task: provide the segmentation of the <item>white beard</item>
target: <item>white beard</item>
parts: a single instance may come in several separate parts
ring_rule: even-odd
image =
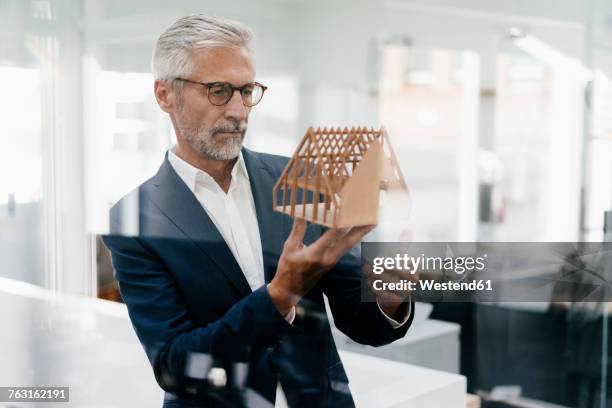
[[[244,134],[246,130],[246,122],[242,122],[239,127],[242,133],[237,133],[231,137],[224,137],[223,140],[217,139],[217,133],[219,133],[219,126],[212,129],[194,128],[181,128],[180,133],[185,140],[190,143],[192,147],[204,157],[213,160],[231,160],[237,158],[240,152],[244,138]]]

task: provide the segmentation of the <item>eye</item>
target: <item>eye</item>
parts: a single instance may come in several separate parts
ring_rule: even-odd
[[[242,92],[243,96],[251,96],[253,92],[254,88],[251,86],[250,86],[243,89],[242,88]]]
[[[226,87],[222,85],[216,85],[210,88],[210,93],[216,96],[220,96],[225,94],[227,91]]]

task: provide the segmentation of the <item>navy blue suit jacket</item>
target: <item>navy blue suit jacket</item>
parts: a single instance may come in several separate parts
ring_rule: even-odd
[[[281,382],[290,406],[353,406],[353,401],[348,388],[348,381],[334,343],[325,310],[323,294],[328,297],[335,325],[357,343],[381,346],[404,336],[413,318],[400,328],[394,330],[374,303],[361,302],[361,278],[360,261],[354,251],[348,254],[300,301],[301,310],[293,324],[289,324],[273,305],[265,286],[252,291],[225,241],[192,192],[177,175],[166,157],[157,174],[119,201],[111,210],[111,233],[102,238],[111,252],[115,274],[133,326],[148,356],[157,382],[166,391],[164,407],[216,406],[229,401],[229,405],[254,404],[253,396],[262,397],[273,404],[277,381]],[[285,240],[290,232],[292,221],[289,217],[272,211],[272,188],[289,159],[242,149],[253,193],[262,246],[266,283],[272,279]],[[228,383],[224,389],[212,388],[205,377],[211,364],[227,367]],[[316,241],[323,229],[309,224],[305,238],[306,243]],[[130,236],[123,233],[128,218],[138,222],[137,234]],[[246,377],[238,370],[232,374],[231,368],[240,366],[247,367]]]

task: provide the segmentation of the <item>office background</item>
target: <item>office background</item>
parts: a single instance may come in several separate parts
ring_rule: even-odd
[[[0,0],[0,138],[0,277],[5,288],[24,289],[23,283],[57,293],[120,301],[107,255],[97,236],[108,231],[108,208],[125,193],[155,173],[174,137],[169,121],[152,96],[151,53],[156,37],[178,17],[198,11],[243,21],[254,30],[257,80],[270,88],[252,113],[245,145],[255,150],[290,155],[308,126],[385,126],[388,130],[412,195],[404,223],[382,225],[370,239],[429,241],[603,241],[605,237],[605,212],[612,209],[612,2],[603,0],[453,0],[332,0],[188,1]],[[450,324],[435,329],[429,340],[448,341],[457,352],[440,353],[431,368],[466,375],[468,392],[490,392],[499,385],[519,386],[523,397],[565,406],[595,407],[612,406],[607,369],[607,304],[569,305],[444,305],[435,305],[423,324]],[[374,354],[347,343],[346,350]],[[382,351],[380,357],[393,358],[395,351]],[[407,356],[407,363],[427,364]]]

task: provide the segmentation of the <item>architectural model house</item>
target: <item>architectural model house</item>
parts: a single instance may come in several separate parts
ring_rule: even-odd
[[[399,192],[407,198],[407,187],[385,129],[375,130],[371,128],[317,129],[310,127],[307,131],[273,189],[274,210],[318,224],[330,227],[350,227],[360,225],[376,224],[379,219],[379,204],[381,192]]]

